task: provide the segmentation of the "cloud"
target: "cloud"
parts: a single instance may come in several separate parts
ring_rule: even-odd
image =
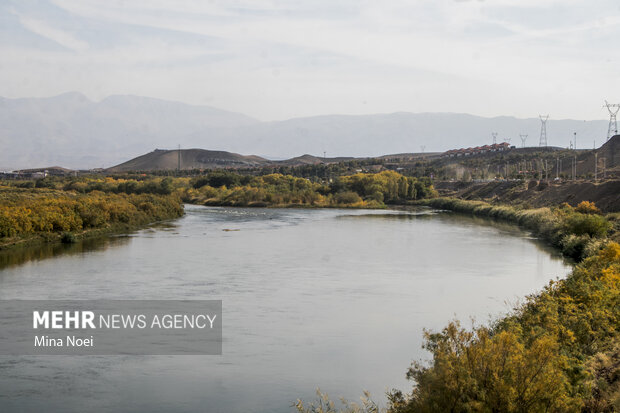
[[[66,48],[79,52],[86,51],[89,47],[88,43],[77,38],[69,33],[49,25],[46,22],[18,14],[19,21],[22,26],[34,33],[49,39]]]
[[[618,63],[613,53],[620,29],[620,11],[612,0],[590,3],[585,0],[485,0],[458,1],[394,0],[387,2],[356,0],[210,0],[142,0],[101,2],[97,0],[40,0],[37,4],[15,2],[22,26],[77,53],[23,46],[28,42],[3,43],[1,51],[5,57],[0,73],[8,81],[0,85],[0,94],[15,97],[79,90],[96,99],[115,93],[132,93],[196,103],[205,103],[267,119],[326,113],[365,113],[395,111],[448,111],[480,114],[530,116],[540,110],[556,116],[599,117],[600,101],[612,90],[620,88],[620,80],[614,71]],[[54,72],[54,83],[41,75]]]

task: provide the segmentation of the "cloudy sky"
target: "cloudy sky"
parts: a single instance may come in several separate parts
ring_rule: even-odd
[[[603,99],[620,102],[620,3],[616,0],[488,0],[484,1],[426,0],[208,0],[4,0],[0,2],[0,97],[49,96],[76,90],[97,101],[111,94],[132,94],[206,105],[241,112],[265,121],[325,114],[361,114],[398,112],[462,112],[485,116],[535,117],[540,113],[549,113],[551,118],[604,119]]]

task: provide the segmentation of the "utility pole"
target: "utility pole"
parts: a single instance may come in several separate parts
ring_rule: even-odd
[[[520,134],[520,136],[522,143],[522,148],[525,148],[525,143],[528,136],[528,134]]]
[[[574,150],[577,150],[577,134],[578,133],[574,132]]]
[[[495,144],[497,143],[497,139],[498,133],[496,132],[492,132],[492,143]]]
[[[541,129],[539,145],[541,147],[547,147],[547,137],[546,124],[549,117],[549,115],[539,115],[539,117],[541,121]]]
[[[598,163],[598,154],[599,153],[595,152],[595,166],[594,179],[596,183],[597,181]]]
[[[573,161],[573,179],[575,182],[576,178],[577,162],[576,156],[575,154]]]
[[[608,140],[613,136],[618,135],[618,129],[616,120],[616,116],[620,108],[620,104],[609,104],[605,99],[605,105],[602,106],[607,108],[610,116],[607,139]]]
[[[177,171],[180,172],[181,168],[181,146],[179,143],[178,147],[177,156],[178,154],[177,165]]]

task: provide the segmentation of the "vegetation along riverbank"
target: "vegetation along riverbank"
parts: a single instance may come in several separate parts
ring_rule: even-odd
[[[429,206],[434,208],[447,210],[500,220],[516,224],[527,229],[561,251],[564,255],[578,261],[590,255],[604,244],[609,239],[620,241],[617,237],[620,227],[620,214],[616,213],[603,215],[594,203],[584,201],[574,207],[564,203],[556,207],[544,207],[532,209],[527,209],[506,205],[493,205],[483,201],[471,201],[452,198],[435,198],[417,202],[419,204]]]
[[[174,195],[109,193],[94,191],[87,193],[79,193],[69,190],[61,190],[46,188],[28,188],[0,187],[0,248],[14,247],[44,242],[59,242],[71,243],[79,239],[114,232],[124,232],[153,222],[180,217],[183,213],[183,207],[180,198]]]
[[[0,248],[49,241],[72,242],[76,239],[109,232],[121,232],[157,221],[179,217],[183,214],[182,202],[212,206],[269,207],[316,207],[383,208],[387,205],[422,199],[437,195],[429,180],[406,177],[392,171],[370,174],[361,173],[336,177],[326,182],[279,174],[269,174],[260,176],[244,175],[226,171],[216,171],[195,177],[163,177],[141,174],[128,174],[117,176],[50,177],[37,180],[8,180],[0,183]]]

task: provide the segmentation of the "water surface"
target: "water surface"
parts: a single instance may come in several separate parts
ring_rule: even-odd
[[[56,247],[0,256],[0,299],[223,299],[223,356],[80,356],[0,357],[0,411],[81,412],[85,411],[214,412],[289,412],[296,398],[312,398],[317,386],[331,395],[357,399],[363,389],[370,390],[376,399],[385,402],[384,392],[391,388],[410,389],[404,373],[411,361],[429,357],[421,348],[423,328],[439,329],[453,318],[483,322],[507,311],[519,299],[542,288],[551,279],[565,276],[570,268],[558,256],[517,228],[447,213],[393,211],[208,208],[187,205],[185,217],[122,237],[89,242],[67,248]]]

